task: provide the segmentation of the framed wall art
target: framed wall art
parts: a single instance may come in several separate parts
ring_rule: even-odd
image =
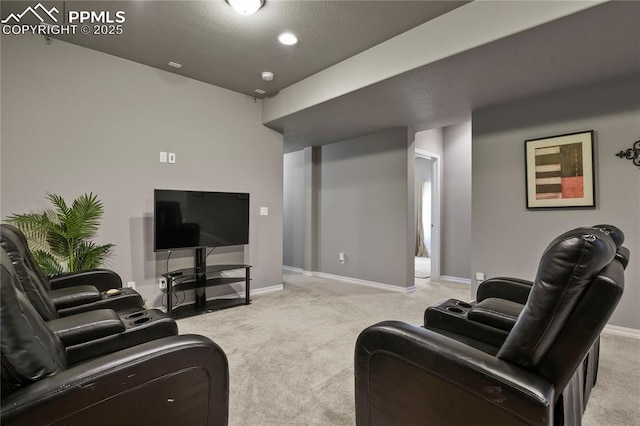
[[[594,130],[581,132],[529,140],[525,140],[526,176],[526,197],[528,209],[545,208],[595,208],[594,151]]]

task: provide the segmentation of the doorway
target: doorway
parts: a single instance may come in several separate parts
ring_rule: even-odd
[[[415,161],[415,177],[416,181],[415,208],[416,240],[415,261],[415,280],[423,280],[428,278],[439,280],[440,230],[440,210],[441,176],[440,155],[420,150],[416,150]]]

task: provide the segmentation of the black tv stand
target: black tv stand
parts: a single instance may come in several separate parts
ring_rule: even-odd
[[[167,280],[167,286],[163,290],[167,296],[167,314],[171,317],[176,319],[229,308],[237,306],[250,304],[250,265],[242,264],[206,265],[206,254],[204,248],[197,248],[195,258],[195,267],[175,270],[162,275]],[[226,298],[206,300],[206,288],[245,281],[245,297]],[[179,290],[195,290],[195,303],[173,307],[172,293]],[[239,269],[245,269],[244,277],[221,277],[220,272]]]

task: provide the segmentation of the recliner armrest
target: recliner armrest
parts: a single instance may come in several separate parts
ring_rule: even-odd
[[[475,306],[455,299],[449,299],[436,305],[431,306],[426,309],[424,315],[424,328],[432,330],[458,340],[483,351],[495,355],[504,342],[508,335],[507,331],[485,323],[471,320],[469,318],[470,311]]]
[[[117,293],[109,294],[105,292],[100,292],[98,301],[89,302],[85,303],[58,309],[58,314],[62,317],[98,309],[112,309],[120,313],[128,313],[137,311],[143,308],[144,303],[141,296],[135,291],[129,288],[120,288]],[[50,291],[61,291],[62,289]]]
[[[160,310],[154,309],[140,311],[119,317],[125,327],[124,331],[88,341],[78,343],[72,346],[66,346],[68,364],[73,365],[81,363],[91,359],[139,345],[150,341],[178,335],[178,328],[176,322]]]
[[[122,281],[120,277],[116,272],[106,269],[95,269],[88,271],[75,273],[65,274],[51,278],[49,282],[52,290],[66,287],[82,285],[91,285],[95,287],[100,291],[106,291],[113,288],[122,288]]]
[[[436,424],[472,424],[512,425],[519,424],[553,425],[555,390],[551,383],[519,367],[432,331],[398,321],[386,321],[365,329],[358,338],[355,351],[356,401],[356,424],[360,426],[374,424],[400,424],[407,425]],[[455,407],[451,407],[451,401],[455,401]]]
[[[125,326],[115,311],[108,309],[101,309],[82,313],[67,317],[55,319],[47,322],[47,326],[54,332],[66,347],[102,338],[108,336],[123,332],[125,330]]]
[[[2,401],[1,421],[2,425],[56,424],[61,421],[67,424],[92,424],[96,425],[129,424],[203,424],[214,426],[226,426],[228,421],[229,387],[228,362],[223,350],[204,336],[184,335],[160,339],[89,361],[37,382],[6,396]]]
[[[67,287],[48,291],[47,294],[57,310],[63,309],[79,305],[81,305],[101,300],[101,294],[94,286],[88,285],[83,285],[79,286]]]
[[[531,281],[517,278],[505,277],[494,277],[486,280],[479,284],[477,291],[476,298],[478,302],[488,298],[499,298],[522,304],[526,303],[533,284]]]
[[[496,298],[487,298],[473,306],[469,311],[467,318],[471,321],[479,322],[508,332],[513,328],[524,306],[524,305],[508,300]]]

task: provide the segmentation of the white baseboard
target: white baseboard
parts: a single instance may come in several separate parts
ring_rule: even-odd
[[[312,274],[319,277],[343,281],[351,283],[385,290],[394,292],[407,293],[411,293],[416,291],[416,286],[404,287],[400,287],[392,285],[370,281],[348,277],[340,276],[337,275],[319,272],[315,272]]]
[[[279,284],[277,285],[276,285],[265,287],[255,289],[251,288],[251,296],[257,295],[261,295],[278,291],[280,291],[284,290],[284,288],[283,284]],[[246,292],[242,291],[238,293],[239,296],[244,297]]]
[[[603,330],[603,333],[605,333],[629,338],[640,339],[640,330],[638,329],[624,327],[612,325],[606,325]]]
[[[440,277],[440,281],[445,281],[457,283],[466,284],[470,285],[471,284],[471,280],[472,279],[449,276],[441,275]]]
[[[343,281],[355,284],[367,286],[394,292],[411,293],[416,291],[416,286],[405,287],[405,288],[392,285],[348,277],[313,271],[306,271],[300,268],[296,268],[288,266],[283,266],[283,269],[291,272],[300,273],[306,276],[317,276],[319,277]]]
[[[310,271],[305,271],[304,269],[300,268],[283,265],[283,270],[295,273],[298,273],[307,276],[313,276],[317,273],[316,272]]]

